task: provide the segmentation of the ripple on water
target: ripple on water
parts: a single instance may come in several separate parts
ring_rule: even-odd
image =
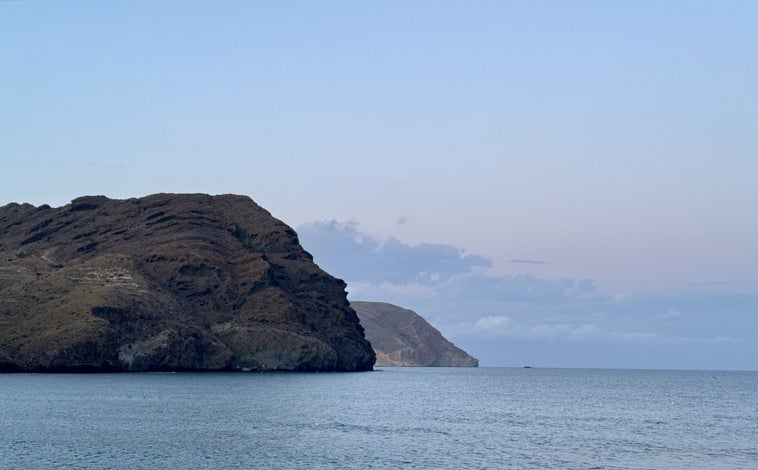
[[[758,441],[758,374],[719,372],[719,380],[704,381],[702,372],[486,369],[387,369],[374,373],[350,374],[210,374],[0,375],[0,454],[3,458],[2,468],[190,468],[566,468],[640,469],[647,468],[751,468],[758,458],[754,443]]]

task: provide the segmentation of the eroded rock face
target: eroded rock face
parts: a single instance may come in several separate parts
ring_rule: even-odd
[[[443,337],[441,333],[415,312],[388,303],[355,301],[350,304],[356,311],[365,330],[366,337],[371,343],[377,355],[376,365],[381,366],[465,367],[478,367],[478,360],[454,345]]]
[[[60,208],[12,204],[0,208],[0,371],[273,370],[348,371],[371,370],[375,357],[355,314],[346,300],[345,283],[320,270],[300,245],[296,233],[247,197],[160,194],[137,199],[113,200],[100,196],[81,197]]]

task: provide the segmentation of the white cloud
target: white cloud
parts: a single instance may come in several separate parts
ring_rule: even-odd
[[[504,316],[487,316],[479,319],[474,325],[473,330],[474,334],[481,334],[485,336],[497,336],[505,338],[524,340],[533,340],[551,342],[569,342],[599,340],[603,338],[606,334],[590,323],[577,326],[562,323],[542,324],[531,325],[513,322],[511,318]]]
[[[477,332],[488,334],[493,334],[505,329],[511,324],[511,319],[506,316],[487,316],[479,319],[474,325],[473,329]]]
[[[660,314],[654,316],[653,319],[666,321],[667,320],[673,320],[678,319],[682,316],[682,312],[674,308],[667,310],[667,312]]]
[[[593,324],[572,325],[565,323],[543,323],[531,325],[514,322],[509,316],[485,316],[476,321],[471,328],[462,328],[460,324],[455,329],[458,335],[533,341],[551,343],[621,344],[652,345],[701,345],[721,343],[732,344],[745,341],[741,338],[727,337],[715,337],[665,336],[655,332],[645,331],[613,331],[605,330]]]

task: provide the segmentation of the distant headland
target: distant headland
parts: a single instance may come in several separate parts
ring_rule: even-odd
[[[478,360],[450,342],[436,329],[414,311],[386,303],[352,301],[351,305],[356,311],[365,330],[366,337],[371,343],[377,355],[377,365],[382,366],[466,367],[478,367]]]

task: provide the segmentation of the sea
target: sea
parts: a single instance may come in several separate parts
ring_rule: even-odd
[[[85,374],[0,374],[0,469],[72,468],[93,469],[209,469],[232,468],[271,469],[397,469],[758,469],[758,372],[716,371],[500,368],[386,368],[360,373],[191,373]]]

